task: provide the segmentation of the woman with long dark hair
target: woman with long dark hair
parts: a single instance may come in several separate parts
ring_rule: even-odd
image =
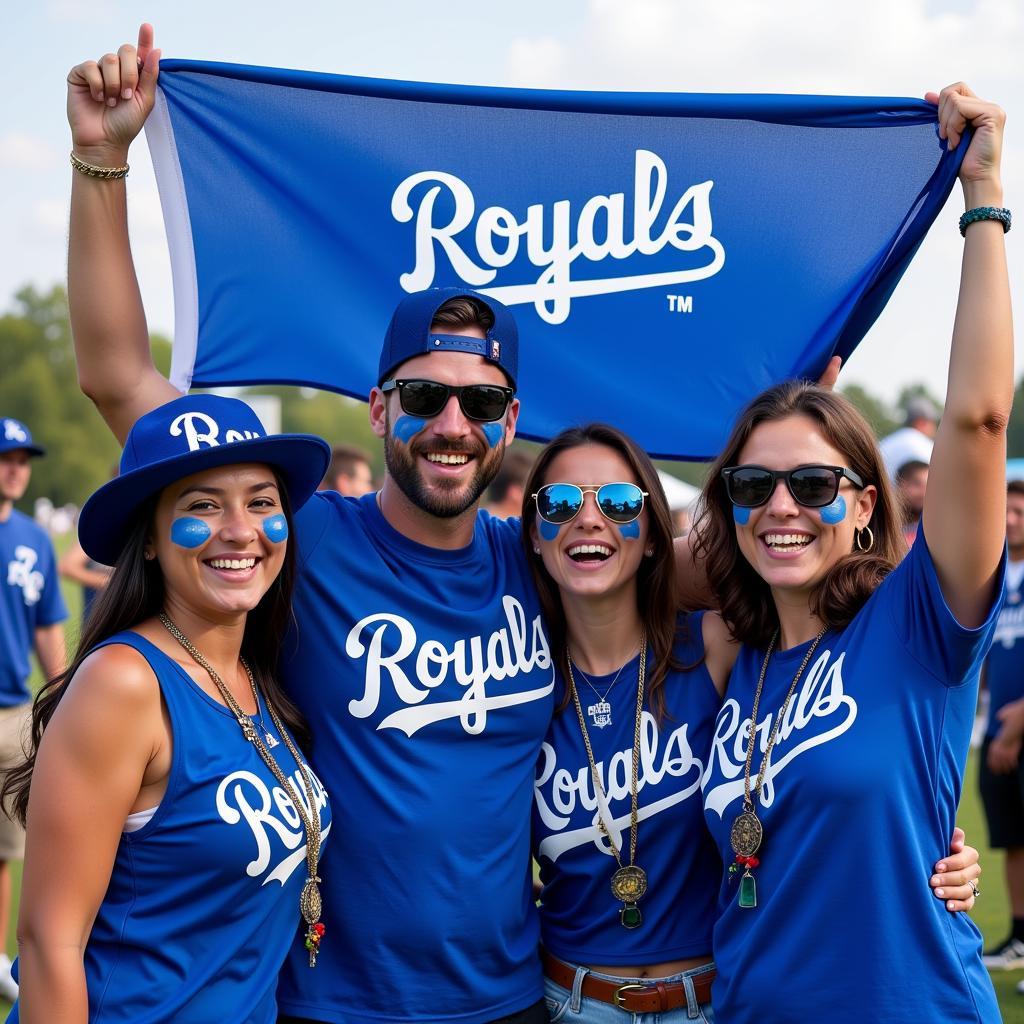
[[[600,424],[566,430],[543,449],[527,482],[523,532],[561,684],[561,705],[544,744],[537,770],[533,832],[535,854],[541,866],[545,992],[552,1020],[595,1022],[654,1012],[662,1022],[710,1019],[711,944],[720,862],[703,824],[700,781],[732,655],[723,624],[714,613],[677,616],[675,567],[670,513],[656,471],[647,455],[619,430]]]
[[[319,437],[265,434],[252,409],[239,400],[205,395],[181,397],[141,417],[128,436],[119,475],[88,499],[78,529],[84,550],[115,570],[89,617],[71,667],[44,687],[35,702],[30,753],[6,781],[4,792],[28,830],[19,924],[19,997],[11,1021],[252,1022],[274,1022],[277,973],[292,942],[306,942],[312,967],[322,939],[316,865],[330,826],[326,793],[297,747],[308,736],[302,722],[274,679],[279,643],[289,619],[294,556],[288,539],[292,512],[313,494],[328,462],[329,448]]]
[[[841,397],[808,384],[792,383],[772,388],[747,406],[710,473],[696,536],[724,621],[742,645],[717,722],[703,788],[706,820],[727,865],[721,891],[723,911],[715,930],[715,1009],[720,1021],[914,1022],[944,1020],[999,1021],[993,990],[981,962],[979,933],[967,916],[944,914],[921,880],[953,824],[973,720],[979,667],[991,640],[1001,593],[1005,503],[1005,435],[1013,392],[1011,316],[1003,236],[1010,217],[1002,205],[999,165],[1004,114],[960,84],[928,98],[938,104],[939,134],[951,147],[970,139],[960,172],[968,210],[960,221],[965,247],[945,410],[936,438],[921,531],[906,557],[897,509],[876,442],[865,420]],[[867,893],[849,883],[863,876],[867,852],[875,866]]]

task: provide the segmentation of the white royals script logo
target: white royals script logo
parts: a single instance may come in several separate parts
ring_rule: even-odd
[[[1008,650],[1014,647],[1017,640],[1024,637],[1024,603],[1014,605],[1007,605],[1001,610],[993,637],[993,646],[999,645]]]
[[[607,801],[595,792],[590,766],[586,763],[573,771],[559,767],[554,747],[545,742],[542,747],[535,784],[535,802],[544,825],[554,833],[541,841],[537,854],[553,861],[567,851],[589,843],[608,856],[614,856],[606,837],[599,829],[598,822],[603,820],[612,840],[620,850],[627,848],[631,818],[631,787],[633,767],[633,749],[617,752],[606,762],[601,762],[596,766]],[[675,791],[638,809],[638,821],[644,821],[680,803],[699,791],[704,766],[690,748],[685,723],[670,733],[660,733],[654,716],[645,711],[642,715],[640,757],[637,773],[637,797],[648,786],[659,785],[667,776],[679,780]],[[593,815],[591,823],[582,828],[567,829],[578,804]],[[616,815],[612,808],[617,803],[624,813]]]
[[[712,277],[725,266],[724,246],[713,236],[710,200],[712,180],[689,186],[675,201],[662,226],[657,228],[666,201],[668,173],[664,161],[655,153],[640,148],[635,154],[631,225],[627,225],[625,192],[590,197],[574,218],[570,200],[555,201],[548,212],[542,204],[529,205],[521,222],[514,213],[497,205],[476,212],[476,199],[469,185],[455,175],[441,171],[422,171],[401,182],[392,196],[391,215],[402,224],[414,220],[414,269],[400,278],[400,284],[408,293],[430,288],[436,273],[436,248],[441,249],[454,271],[465,283],[509,305],[532,303],[541,319],[550,324],[561,324],[568,318],[572,299],[697,281]],[[636,255],[653,256],[668,246],[684,253],[701,253],[703,265],[693,266],[693,256],[685,268],[659,273],[605,276],[601,279],[573,280],[572,265],[579,259],[603,265],[608,259],[622,261]],[[489,287],[500,271],[517,259],[521,248],[539,273],[535,281]],[[442,190],[455,210],[446,223],[436,223],[435,212]],[[471,229],[474,250],[470,253],[455,236]],[[424,185],[416,209],[411,204],[412,192]]]
[[[774,801],[776,777],[800,754],[837,738],[851,728],[857,716],[857,704],[853,697],[844,693],[842,670],[846,652],[840,654],[830,665],[831,651],[824,651],[815,659],[787,707],[759,795],[760,806],[770,807]],[[744,790],[744,768],[752,721],[742,718],[738,701],[726,698],[717,720],[711,755],[704,779],[704,803],[706,809],[714,810],[721,817],[731,802],[742,798]],[[770,712],[758,725],[752,775],[757,772],[773,726],[775,712]],[[707,785],[716,764],[725,781],[713,787]]]
[[[404,617],[389,613],[376,613],[359,620],[349,632],[345,647],[346,656],[356,660],[365,659],[365,688],[362,696],[349,702],[349,712],[356,718],[368,718],[376,712],[386,686],[404,706],[388,715],[376,726],[377,730],[395,728],[411,737],[424,726],[457,717],[466,733],[474,736],[484,731],[490,711],[540,700],[553,692],[555,679],[550,654],[540,615],[528,624],[523,607],[515,598],[505,594],[502,600],[505,624],[485,638],[481,635],[456,640],[449,649],[437,639],[420,642],[415,627]],[[544,686],[521,692],[488,694],[488,683],[511,679],[537,670],[550,674]],[[452,675],[464,691],[459,699],[428,702],[426,698]]]
[[[4,432],[4,439],[18,443],[28,443],[29,438],[27,433],[21,425],[16,421],[9,419],[3,420]]]
[[[299,801],[307,813],[311,814],[302,777],[298,771],[288,778],[288,792],[275,785],[271,790],[261,777],[247,771],[236,771],[223,779],[216,792],[216,807],[219,815],[229,826],[243,823],[251,830],[255,843],[255,855],[246,867],[247,875],[255,878],[263,876],[262,886],[275,881],[283,885],[296,868],[306,860],[305,829],[294,801]],[[319,813],[327,805],[327,794],[317,776],[309,771],[314,802]],[[321,839],[326,840],[331,828],[330,823],[322,832]],[[286,852],[280,857],[281,846]]]
[[[170,435],[176,437],[184,435],[190,451],[196,451],[205,447],[216,447],[223,443],[230,443],[252,439],[261,436],[254,431],[229,429],[220,438],[221,428],[215,419],[201,412],[189,412],[179,416],[170,424]]]
[[[29,606],[36,604],[42,593],[45,581],[42,573],[34,568],[38,560],[38,554],[33,548],[23,545],[15,546],[14,553],[15,557],[8,565],[7,580],[8,585],[21,587],[25,604]]]

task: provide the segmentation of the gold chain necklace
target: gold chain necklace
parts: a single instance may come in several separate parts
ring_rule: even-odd
[[[309,955],[309,966],[315,967],[321,939],[325,929],[321,922],[322,902],[318,886],[322,879],[317,874],[321,844],[321,824],[309,771],[270,701],[264,697],[264,704],[274,725],[298,767],[308,803],[308,812],[297,792],[292,802],[303,823],[306,836],[306,858],[308,875],[300,897],[300,910],[307,925],[305,945]],[[288,780],[248,715],[243,711],[235,697],[212,666],[169,617],[161,613],[158,618],[170,634],[209,675],[240,726],[245,739],[251,742],[286,794],[294,790]],[[244,658],[240,658],[251,687],[258,715],[260,711],[259,693],[253,674]]]
[[[755,785],[751,788],[751,774],[753,751],[756,741],[759,704],[769,662],[779,636],[778,628],[773,636],[763,661],[753,703],[744,769],[744,809],[736,818],[731,826],[730,841],[737,860],[729,868],[730,875],[736,874],[741,866],[745,869],[740,880],[738,905],[743,908],[757,907],[756,884],[750,869],[760,866],[756,854],[763,840],[763,827],[756,813],[756,807],[767,768],[786,711],[804,670],[826,631],[824,627],[814,639],[795,674],[774,723],[761,763]]]
[[[624,904],[620,912],[620,923],[631,930],[641,925],[642,915],[636,904],[647,892],[648,884],[646,872],[635,863],[638,825],[638,767],[640,752],[646,657],[646,637],[642,635],[640,644],[637,697],[631,782],[630,849],[629,863],[624,865],[618,848],[612,839],[601,812],[601,808],[609,805],[602,785],[590,741],[574,676],[571,658],[566,657],[570,687],[579,721],[598,802],[598,828],[607,838],[618,867],[611,880],[612,896]]]

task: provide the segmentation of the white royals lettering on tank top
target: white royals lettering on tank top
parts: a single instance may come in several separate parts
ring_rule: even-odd
[[[558,766],[558,754],[549,742],[542,744],[535,785],[535,799],[541,821],[553,833],[539,842],[537,854],[554,862],[565,852],[592,842],[599,851],[612,857],[613,852],[598,822],[603,821],[613,843],[621,850],[628,841],[631,815],[633,748],[616,752],[596,765],[604,795],[595,790],[589,762],[574,772]],[[637,795],[668,777],[680,780],[676,790],[638,809],[638,821],[647,820],[677,805],[699,791],[704,765],[691,748],[688,736],[689,726],[685,722],[671,732],[661,733],[654,715],[644,710],[641,720],[640,758],[637,773]],[[585,827],[567,830],[578,805],[592,814],[592,819]],[[625,812],[616,816],[610,807],[617,802],[626,806]]]
[[[846,652],[841,652],[832,661],[832,650],[825,650],[818,655],[806,672],[786,710],[771,759],[765,770],[759,801],[761,807],[771,807],[775,796],[775,781],[790,763],[807,751],[836,739],[852,727],[858,714],[857,700],[845,692],[842,673]],[[723,816],[727,807],[744,794],[744,769],[751,724],[750,717],[743,718],[739,701],[727,696],[717,719],[709,762],[703,778],[705,808]],[[763,756],[778,711],[772,710],[757,724],[757,751]],[[708,784],[716,768],[725,781],[713,786]],[[756,775],[759,765],[756,758],[751,773]]]
[[[555,690],[555,672],[540,613],[530,622],[520,601],[507,593],[501,600],[503,623],[488,635],[480,634],[454,640],[449,646],[437,639],[420,640],[416,626],[402,615],[379,611],[361,618],[351,628],[345,642],[345,655],[357,662],[365,662],[363,695],[348,702],[351,716],[365,720],[376,713],[386,692],[404,706],[383,717],[375,729],[397,729],[411,737],[426,726],[455,718],[468,735],[479,735],[485,731],[489,712],[544,699]],[[488,693],[488,684],[499,683],[538,671],[544,684],[518,692]],[[428,697],[451,678],[465,691],[457,699],[428,701]]]

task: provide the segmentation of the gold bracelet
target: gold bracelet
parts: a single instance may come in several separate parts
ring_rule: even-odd
[[[82,160],[72,151],[70,155],[70,162],[75,170],[89,177],[104,180],[115,180],[122,179],[129,173],[129,164],[118,167],[107,167],[90,164]]]

